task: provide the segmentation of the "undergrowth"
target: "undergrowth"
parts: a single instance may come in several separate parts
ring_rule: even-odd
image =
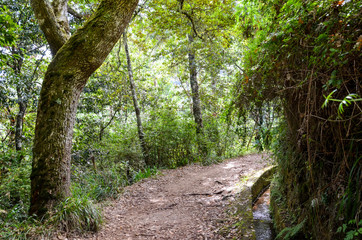
[[[51,213],[48,221],[52,225],[58,225],[59,229],[63,230],[67,232],[76,230],[79,231],[98,231],[101,225],[102,221],[102,217],[100,209],[89,200],[86,195],[81,198],[70,197],[60,203],[56,208],[53,213]]]
[[[155,166],[153,167],[147,167],[147,168],[143,170],[139,170],[139,171],[135,173],[133,178],[135,183],[143,179],[151,177],[156,175],[160,172],[158,170]]]

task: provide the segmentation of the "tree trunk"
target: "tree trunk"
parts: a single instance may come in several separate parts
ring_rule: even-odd
[[[19,111],[16,117],[15,136],[15,146],[17,151],[21,151],[22,149],[23,128],[23,122],[27,107],[26,101],[20,96],[18,99]],[[21,160],[20,158],[19,160]]]
[[[199,86],[197,80],[197,71],[195,57],[195,53],[193,49],[192,44],[194,40],[193,36],[190,34],[188,35],[189,45],[189,50],[188,57],[189,61],[190,83],[191,88],[192,92],[192,102],[194,119],[196,124],[196,132],[198,140],[200,150],[203,155],[207,155],[207,150],[206,145],[204,141],[204,136],[201,106],[199,94]]]
[[[75,116],[80,94],[91,74],[101,65],[120,37],[128,23],[139,0],[103,0],[95,13],[84,26],[78,29],[72,37],[67,40],[63,46],[59,46],[59,41],[54,41],[57,46],[51,46],[52,52],[57,51],[55,56],[49,65],[42,86],[38,107],[33,152],[33,163],[31,177],[31,201],[29,213],[41,217],[58,203],[70,195],[70,166],[72,139]],[[47,16],[41,13],[45,10],[40,6],[46,0],[32,0],[32,6],[41,26],[47,23],[52,24],[52,21],[48,21]],[[42,30],[47,37],[50,46],[53,41],[49,41],[56,32],[50,32],[49,28],[43,26]]]
[[[23,63],[23,57],[20,50],[15,48],[13,48],[12,52],[15,56],[15,54],[19,54],[21,56],[17,59],[14,58],[13,69],[15,74],[18,79],[17,88],[17,94],[19,110],[17,116],[16,115],[15,132],[15,147],[16,151],[20,152],[22,149],[23,127],[23,120],[26,112],[27,106],[26,100],[24,99],[24,95],[22,91],[20,80],[21,76],[21,71]],[[20,153],[17,157],[17,162],[20,163],[23,157],[22,153]]]
[[[189,61],[190,82],[192,93],[193,109],[193,113],[196,125],[196,134],[203,133],[203,131],[202,112],[201,111],[199,92],[199,88],[197,80],[197,71],[196,67],[195,54],[193,49],[192,48],[192,44],[194,40],[191,34],[188,37],[190,47],[188,55]]]
[[[128,72],[131,91],[135,110],[137,121],[138,130],[138,134],[142,150],[145,163],[147,166],[151,166],[151,162],[148,156],[147,146],[145,140],[145,135],[143,131],[142,121],[141,117],[141,113],[140,110],[136,93],[136,87],[134,83],[132,66],[128,47],[127,32],[126,34],[126,30],[123,34],[123,38],[125,49],[126,56],[127,60],[127,68]]]

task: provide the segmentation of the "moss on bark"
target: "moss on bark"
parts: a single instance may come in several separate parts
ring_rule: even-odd
[[[115,1],[103,0],[93,17],[68,40],[57,52],[54,58],[48,67],[43,83],[40,95],[37,117],[33,153],[33,165],[31,177],[31,204],[29,212],[40,217],[50,210],[60,201],[70,195],[70,159],[74,121],[78,102],[80,94],[89,77],[102,63],[120,37],[128,23],[139,0],[119,0]]]

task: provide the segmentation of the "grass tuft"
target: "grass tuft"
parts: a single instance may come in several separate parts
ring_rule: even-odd
[[[50,220],[54,225],[59,225],[61,229],[67,232],[72,231],[98,231],[102,223],[102,216],[100,210],[90,200],[85,197],[81,198],[77,198],[69,197],[64,201],[60,203]]]

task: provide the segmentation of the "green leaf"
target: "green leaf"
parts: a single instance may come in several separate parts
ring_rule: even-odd
[[[324,95],[325,99],[325,100],[322,106],[322,108],[326,107],[329,101],[332,96],[337,90],[336,88],[335,90],[333,90],[326,98]]]
[[[339,52],[337,49],[331,48],[330,51],[334,53]]]

